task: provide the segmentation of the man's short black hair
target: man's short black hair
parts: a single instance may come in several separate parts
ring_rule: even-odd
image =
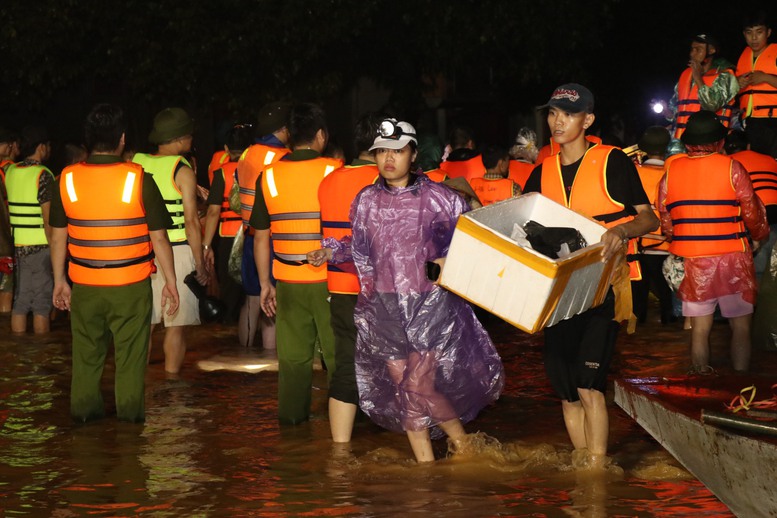
[[[482,159],[484,167],[488,170],[495,168],[500,160],[509,160],[509,155],[507,149],[499,145],[489,144],[482,151]]]
[[[236,124],[227,132],[226,141],[226,145],[230,152],[234,153],[243,151],[249,147],[254,141],[254,130],[252,125],[246,124]]]
[[[23,158],[29,157],[35,153],[39,145],[50,143],[50,138],[48,130],[45,126],[38,124],[31,124],[26,126],[22,129],[20,143],[20,151]]]
[[[769,22],[768,17],[765,11],[761,9],[746,13],[743,18],[742,25],[743,30],[752,27],[763,26],[767,28],[767,29],[771,28]]]
[[[452,149],[454,150],[465,147],[467,143],[474,140],[474,133],[470,127],[463,124],[457,124],[451,131],[449,135],[448,142]]]
[[[300,103],[294,105],[290,111],[288,128],[289,132],[289,139],[292,147],[308,143],[313,142],[318,131],[321,130],[328,134],[325,114],[324,110],[316,104],[312,103]]]
[[[126,123],[123,111],[119,106],[105,103],[95,105],[87,116],[84,127],[85,144],[90,152],[109,152],[118,149],[122,134],[126,132]]]
[[[378,112],[367,112],[361,116],[354,126],[354,142],[355,150],[357,155],[363,152],[367,152],[374,142],[377,135],[377,129],[381,122],[386,118],[385,115]]]

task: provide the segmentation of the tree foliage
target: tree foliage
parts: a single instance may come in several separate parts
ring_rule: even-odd
[[[117,98],[129,102],[157,106],[172,103],[201,106],[220,105],[235,110],[250,110],[273,98],[327,99],[349,90],[359,77],[370,77],[403,97],[421,96],[425,87],[423,77],[446,76],[458,96],[516,96],[535,88],[572,77],[585,80],[589,58],[602,50],[602,34],[611,18],[610,6],[618,0],[606,2],[499,0],[398,0],[394,1],[338,0],[178,0],[106,2],[102,0],[6,0],[0,4],[0,42],[4,72],[0,78],[1,106],[5,112],[24,107],[28,110],[42,109],[62,95]]]

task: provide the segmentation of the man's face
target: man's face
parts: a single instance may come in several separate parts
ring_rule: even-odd
[[[702,63],[707,57],[707,44],[698,42],[692,42],[690,52],[690,60],[698,63]]]
[[[766,26],[760,25],[758,26],[748,27],[743,32],[747,45],[756,53],[760,53],[767,46],[771,31]]]
[[[552,138],[557,144],[562,145],[571,142],[583,135],[586,129],[593,121],[593,114],[588,114],[584,112],[576,113],[572,113],[550,106],[547,119]]]

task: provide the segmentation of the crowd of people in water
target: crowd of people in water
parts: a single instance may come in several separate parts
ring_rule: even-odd
[[[772,28],[760,13],[742,24],[747,45],[735,67],[719,55],[716,38],[704,33],[691,38],[689,66],[680,74],[664,125],[648,126],[635,146],[624,148],[591,132],[596,118],[593,92],[577,82],[558,86],[543,107],[551,139],[538,143],[536,129],[522,126],[509,144],[480,142],[466,124],[453,126],[443,146],[427,140],[399,113],[366,112],[355,122],[352,157],[331,141],[326,112],[314,102],[276,101],[263,106],[254,121],[234,124],[207,166],[207,186],[198,181],[198,166],[191,153],[196,123],[184,108],[167,107],[154,116],[146,153],[127,148],[125,111],[115,104],[96,104],[85,117],[82,144],[63,146],[65,167],[51,171],[52,141],[45,126],[27,125],[17,132],[0,127],[1,190],[0,217],[0,312],[10,314],[12,332],[46,332],[55,313],[69,311],[72,336],[71,416],[80,423],[106,415],[99,384],[108,349],[114,348],[116,413],[121,420],[144,420],[144,382],[154,326],[163,325],[164,370],[177,375],[184,366],[187,335],[195,325],[216,321],[236,328],[235,345],[261,348],[278,359],[278,422],[285,427],[309,420],[314,359],[320,356],[327,370],[329,420],[333,442],[350,442],[356,415],[361,411],[382,427],[406,434],[417,462],[434,461],[432,440],[446,436],[453,452],[467,440],[464,426],[500,396],[506,378],[500,357],[482,322],[482,310],[437,283],[461,214],[499,203],[521,203],[522,194],[536,192],[602,225],[601,261],[613,262],[613,275],[603,302],[543,330],[545,372],[559,399],[572,446],[605,464],[609,430],[606,400],[609,367],[620,331],[633,332],[648,321],[650,291],[657,297],[660,324],[681,323],[690,333],[689,375],[711,375],[709,336],[715,318],[727,319],[731,327],[731,365],[734,371],[748,371],[759,281],[766,276],[777,228],[777,45],[768,43]]]

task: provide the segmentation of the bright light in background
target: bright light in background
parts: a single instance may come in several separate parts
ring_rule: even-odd
[[[652,111],[656,114],[661,114],[666,110],[667,106],[665,102],[661,100],[655,100],[651,101],[651,107]]]

